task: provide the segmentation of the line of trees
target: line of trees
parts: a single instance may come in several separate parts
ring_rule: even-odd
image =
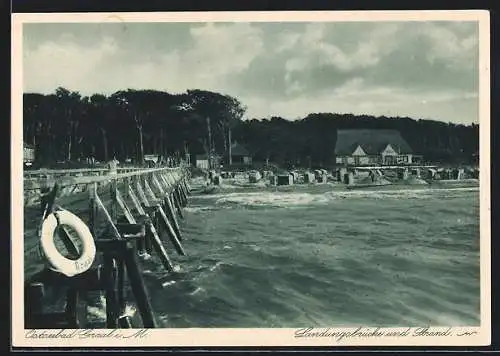
[[[393,117],[345,114],[323,113],[313,113],[300,120],[290,121],[280,117],[274,117],[270,119],[244,121],[235,131],[235,135],[252,148],[256,159],[289,164],[305,166],[331,166],[335,161],[334,151],[338,129],[393,129],[398,130],[416,154],[421,154],[427,162],[456,163],[473,163],[479,150],[479,128],[477,124],[466,125],[447,123],[431,120],[417,120],[406,117]]]
[[[154,153],[165,155],[182,155],[188,152],[207,153],[211,150],[226,153],[230,150],[231,130],[241,120],[246,109],[237,99],[227,95],[201,90],[190,90],[185,93],[177,94],[151,90],[125,90],[116,92],[108,96],[97,94],[90,96],[82,96],[77,92],[60,87],[52,94],[46,95],[34,93],[26,93],[23,97],[23,112],[24,142],[35,146],[38,162],[71,161],[92,156],[99,160],[106,161],[114,157],[119,159],[131,158],[142,164],[145,154]],[[209,143],[207,133],[208,124],[213,134]]]
[[[314,113],[300,120],[292,121],[281,118],[242,120],[247,108],[237,99],[228,95],[197,89],[178,94],[152,90],[122,90],[109,95],[96,94],[89,96],[58,87],[53,94],[25,93],[23,101],[24,142],[36,146],[37,161],[41,164],[59,161],[72,161],[92,156],[101,161],[106,161],[114,157],[120,160],[131,158],[141,164],[145,154],[152,153],[181,156],[186,153],[199,154],[212,152],[226,156],[226,163],[231,163],[231,143],[235,141],[244,144],[254,157],[254,161],[269,161],[277,164],[314,165],[328,165],[333,163],[337,129],[374,128],[397,129],[417,153],[423,154],[427,160],[447,162],[468,160],[479,150],[479,125],[461,125],[428,120],[416,120],[405,117],[388,118],[363,115],[324,113]]]

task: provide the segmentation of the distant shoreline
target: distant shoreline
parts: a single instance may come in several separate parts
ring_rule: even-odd
[[[479,188],[479,180],[473,179],[437,181],[429,184],[405,184],[404,182],[378,185],[357,185],[349,186],[345,184],[331,181],[324,183],[297,183],[290,185],[272,185],[267,181],[262,180],[257,183],[251,183],[236,179],[227,179],[222,181],[222,185],[212,185],[206,186],[204,181],[199,178],[193,178],[191,185],[193,190],[193,194],[200,195],[205,195],[227,193],[242,191],[246,191],[297,192],[304,190],[321,193],[325,193],[331,191],[343,191],[347,192],[361,190],[392,191],[414,189],[424,189],[435,190],[461,188]]]

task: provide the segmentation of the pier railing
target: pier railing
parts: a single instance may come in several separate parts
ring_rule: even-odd
[[[155,255],[167,273],[175,273],[176,269],[166,246],[167,240],[179,256],[186,255],[182,242],[183,238],[179,220],[183,218],[183,207],[187,206],[189,191],[189,171],[183,167],[134,170],[113,174],[93,176],[89,175],[76,176],[69,172],[64,175],[49,178],[52,183],[31,178],[25,181],[25,190],[40,192],[40,225],[49,224],[48,220],[57,221],[57,233],[70,258],[62,256],[73,263],[70,273],[65,270],[65,264],[56,266],[54,261],[61,261],[59,257],[43,255],[47,266],[25,280],[25,328],[76,328],[89,327],[85,316],[79,312],[83,296],[90,291],[99,291],[105,295],[106,328],[132,327],[131,317],[124,314],[127,301],[127,284],[131,290],[144,327],[158,327],[142,275],[140,260]],[[78,218],[87,217],[86,224],[93,240],[89,242],[94,248],[96,253],[89,264],[84,256],[88,251],[76,242],[83,236],[75,236],[74,231],[59,222],[58,214],[62,211],[68,211]],[[45,290],[49,288],[66,288],[66,307],[63,313],[50,313],[44,307]],[[83,207],[59,206],[59,199],[65,190],[67,195],[88,192],[87,204]],[[53,236],[40,236],[41,239],[50,240]]]
[[[114,173],[110,173],[108,169],[104,170],[80,170],[81,172],[72,172],[68,170],[46,171],[36,177],[31,176],[24,179],[24,190],[34,190],[46,187],[49,183],[57,182],[60,187],[64,187],[81,184],[86,185],[96,183],[109,182],[113,180],[120,180],[132,177],[145,176],[152,173],[163,172],[177,172],[183,168],[181,167],[172,168],[170,167],[161,167],[163,168],[140,169],[135,168],[129,169],[121,169]]]
[[[46,175],[57,176],[73,176],[96,175],[104,175],[108,173],[110,169],[104,168],[80,168],[78,169],[47,169],[29,170],[25,170],[23,173],[24,178],[35,178]],[[125,173],[144,170],[144,168],[138,167],[117,167],[116,170],[121,173]]]

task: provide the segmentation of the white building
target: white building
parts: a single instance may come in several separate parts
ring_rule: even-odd
[[[422,157],[414,154],[411,148],[398,131],[394,130],[378,129],[355,129],[351,130],[338,130],[335,152],[337,164],[361,166],[366,165],[402,165],[415,163],[415,158],[419,159]]]

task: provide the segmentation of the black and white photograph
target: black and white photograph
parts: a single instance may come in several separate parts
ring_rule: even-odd
[[[13,249],[13,323],[20,329],[16,337],[24,345],[146,345],[278,345],[365,345],[391,343],[476,344],[489,342],[489,218],[482,215],[489,205],[489,119],[489,55],[489,18],[486,12],[447,12],[429,16],[386,12],[372,18],[360,12],[289,17],[285,14],[237,15],[156,14],[148,21],[148,14],[20,14],[13,25],[13,45],[19,58],[13,63],[13,185]]]

